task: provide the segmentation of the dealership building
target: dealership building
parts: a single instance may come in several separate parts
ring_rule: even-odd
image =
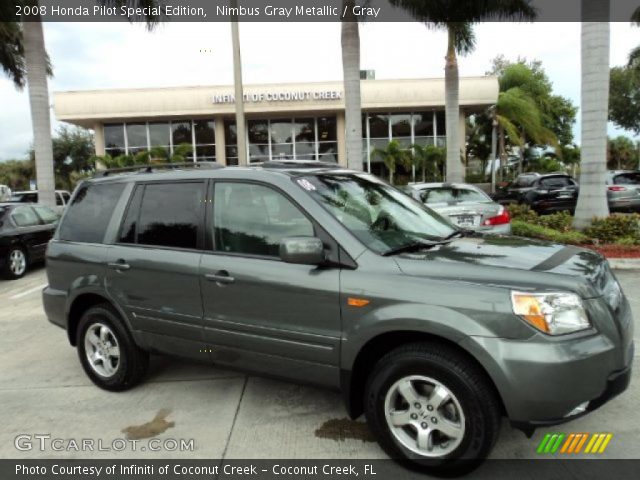
[[[178,145],[186,143],[194,146],[190,158],[194,161],[215,161],[227,165],[238,164],[233,86],[192,86],[184,87],[54,92],[54,109],[57,119],[94,130],[97,155],[132,154],[155,147],[164,147],[171,153]],[[246,141],[250,162],[290,159],[333,161],[346,166],[344,98],[343,82],[330,82],[244,85],[244,94],[247,129]],[[385,147],[392,138],[407,147],[412,144],[425,144],[445,145],[444,79],[402,79],[398,80],[361,80],[361,91],[363,118],[363,168],[368,171],[382,174],[383,167],[378,157],[371,159],[371,149]],[[463,147],[465,118],[496,103],[499,89],[497,77],[469,77],[460,79],[460,133]]]

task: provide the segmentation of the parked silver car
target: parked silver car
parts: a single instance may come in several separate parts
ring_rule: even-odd
[[[610,211],[631,211],[640,212],[640,171],[629,171],[612,171],[608,172],[607,183],[607,193]]]
[[[434,183],[417,183],[408,185],[411,190],[410,195],[443,216],[448,217],[451,222],[462,228],[486,232],[505,234],[511,234],[511,220],[507,208],[495,202],[482,190],[472,185],[466,184]]]

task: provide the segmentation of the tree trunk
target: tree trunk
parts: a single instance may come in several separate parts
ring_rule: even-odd
[[[506,163],[506,157],[505,136],[505,132],[503,127],[499,125],[499,143],[500,159],[499,166],[500,164],[499,173],[499,180],[502,181],[504,177],[504,171]]]
[[[39,193],[39,202],[48,206],[55,207],[56,203],[55,196],[55,186],[49,97],[47,79],[47,63],[42,24],[38,15],[37,21],[23,22],[24,45],[28,87],[34,142],[36,177],[37,186]]]
[[[519,159],[518,172],[519,174],[523,173],[524,165],[524,157],[526,141],[527,141],[526,135],[523,130],[523,132],[521,132],[522,143],[522,145],[519,149]]]
[[[492,123],[492,130],[491,153],[491,193],[495,193],[496,189],[496,165],[497,155],[497,121],[494,119]]]
[[[347,167],[354,170],[363,170],[362,141],[362,119],[360,85],[360,47],[359,30],[357,19],[353,14],[354,0],[345,0],[344,5],[349,6],[348,13],[343,20],[341,26],[341,34],[344,92],[345,104],[345,127]]]
[[[239,33],[237,18],[235,18],[231,23],[233,57],[234,77],[235,107],[236,131],[237,138],[238,162],[239,165],[247,165],[248,161],[246,141],[246,128],[244,108],[243,86],[242,77],[241,54],[240,50]],[[237,0],[231,0],[232,7],[237,7]]]
[[[580,229],[589,226],[593,217],[606,217],[609,213],[606,190],[607,129],[609,89],[609,62],[610,24],[601,20],[609,16],[610,0],[582,0],[583,20],[596,18],[601,21],[592,22],[586,21],[582,23],[581,53],[582,59],[581,103],[582,133],[580,188],[574,220],[574,227]]]
[[[445,104],[446,138],[447,145],[446,154],[446,181],[453,183],[462,183],[464,180],[463,170],[460,159],[461,151],[459,133],[459,75],[458,66],[455,49],[455,34],[450,28],[448,31],[448,49],[446,58],[445,75]]]

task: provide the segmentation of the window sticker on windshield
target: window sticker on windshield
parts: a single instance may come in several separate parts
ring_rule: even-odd
[[[298,179],[297,182],[301,187],[308,191],[315,191],[316,187],[310,182],[306,179]]]

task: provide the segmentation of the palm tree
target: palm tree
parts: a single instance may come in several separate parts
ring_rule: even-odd
[[[472,24],[488,20],[532,20],[535,16],[535,9],[525,0],[454,0],[435,2],[429,2],[422,0],[390,0],[391,4],[398,6],[406,10],[418,21],[426,23],[428,27],[447,30],[448,39],[445,68],[445,116],[447,149],[446,180],[450,182],[464,182],[464,174],[461,162],[461,153],[459,121],[459,76],[457,54],[465,55],[473,51],[475,44],[475,38]]]
[[[514,87],[500,93],[495,107],[491,109],[490,113],[493,123],[496,123],[497,127],[501,172],[505,168],[507,155],[506,146],[507,136],[510,143],[519,146],[522,152],[528,138],[537,144],[558,146],[558,141],[554,133],[544,126],[543,115],[535,101],[519,87]]]
[[[581,87],[581,103],[582,131],[580,188],[573,226],[579,230],[588,227],[594,217],[605,217],[609,215],[609,211],[605,188],[606,178],[608,102],[609,98],[609,66],[610,24],[602,19],[609,19],[610,0],[582,0],[582,10],[583,20],[596,19],[601,21],[583,21],[581,37],[582,76]]]
[[[398,165],[403,165],[407,164],[409,153],[408,151],[403,149],[398,141],[392,139],[385,149],[374,148],[371,152],[371,158],[381,157],[389,173],[389,183],[393,184],[393,177]]]
[[[234,15],[231,24],[233,59],[234,77],[235,108],[236,130],[236,134],[238,157],[238,165],[248,165],[247,147],[245,140],[246,136],[243,87],[242,76],[241,55],[239,35],[239,28],[237,19]],[[237,8],[237,0],[231,0],[231,4],[232,8]]]
[[[346,151],[348,168],[356,170],[362,170],[362,116],[360,86],[360,47],[359,28],[357,19],[353,13],[353,7],[356,3],[355,0],[343,0],[343,12],[346,8],[347,13],[341,24],[341,35],[345,106]]]
[[[25,78],[28,86],[34,142],[37,187],[39,191],[39,202],[55,207],[55,186],[50,114],[50,105],[47,76],[52,73],[44,42],[43,28],[40,15],[31,16],[29,22],[3,24],[0,28],[0,51],[0,62],[3,68],[18,87],[24,85]],[[131,20],[145,20],[148,29],[152,29],[161,19],[157,16],[149,14]],[[127,7],[149,7],[154,5],[154,0],[143,0],[133,1],[127,0]],[[96,0],[100,5],[120,7],[124,0]],[[3,2],[0,6],[3,19],[9,17],[4,15],[9,2]],[[39,4],[38,0],[32,0],[31,5],[36,8]],[[7,38],[13,43],[4,44]]]

